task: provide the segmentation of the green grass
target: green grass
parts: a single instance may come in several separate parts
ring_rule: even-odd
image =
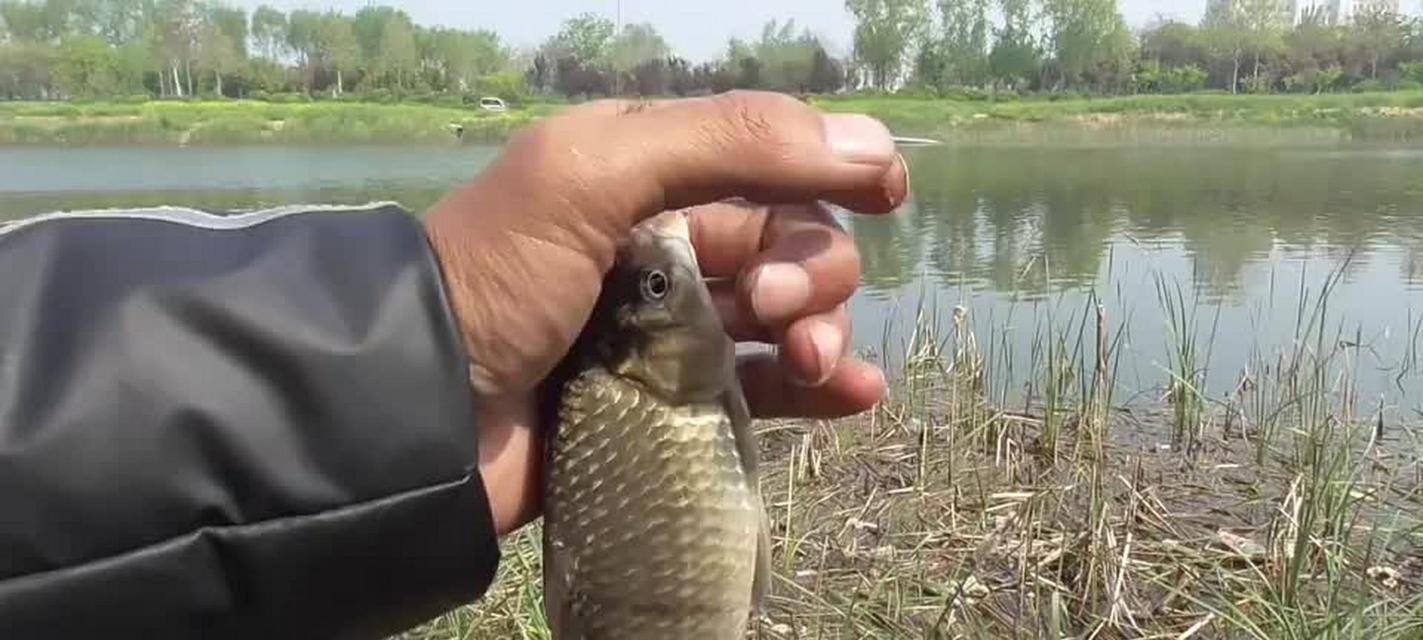
[[[827,110],[868,113],[880,118],[897,131],[927,135],[950,135],[957,132],[983,133],[1005,130],[1016,131],[1035,125],[1076,125],[1092,129],[1153,127],[1158,129],[1211,127],[1229,129],[1258,129],[1264,127],[1313,127],[1334,131],[1356,138],[1416,140],[1423,136],[1423,92],[1307,95],[1223,95],[1211,94],[1122,96],[1118,97],[1053,99],[1049,97],[993,100],[968,100],[886,97],[816,98],[815,103]]]
[[[869,113],[885,120],[896,132],[970,139],[980,137],[1036,141],[1043,135],[1140,135],[1144,129],[1169,138],[1232,137],[1282,129],[1296,138],[1308,130],[1323,137],[1412,141],[1423,138],[1423,91],[1361,94],[1236,96],[1208,94],[1082,98],[1039,97],[983,100],[937,99],[885,96],[817,97],[814,102],[827,110]],[[268,142],[298,144],[353,143],[438,143],[453,139],[450,124],[463,124],[468,142],[500,142],[516,129],[563,107],[553,104],[536,104],[497,115],[475,109],[425,104],[384,104],[338,101],[293,102],[221,101],[86,102],[82,103],[0,103],[0,144],[222,144]]]

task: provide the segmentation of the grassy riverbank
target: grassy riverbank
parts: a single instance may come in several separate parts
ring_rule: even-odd
[[[1043,131],[1070,132],[1206,130],[1227,136],[1232,132],[1273,129],[1307,130],[1328,139],[1423,140],[1423,91],[1309,96],[1279,95],[1257,96],[1197,95],[1052,99],[1045,97],[1005,100],[892,97],[834,97],[813,99],[826,110],[864,112],[880,117],[900,133],[965,138],[1004,136],[1021,137]],[[152,102],[140,103],[0,103],[0,144],[246,144],[441,143],[455,140],[452,124],[464,127],[466,141],[498,142],[517,128],[557,110],[559,106],[542,104],[498,114],[473,109],[419,104],[394,105],[347,102],[278,103],[243,101],[201,102]]]
[[[454,126],[464,127],[464,140],[497,142],[505,138],[512,131],[553,110],[542,106],[496,114],[479,110],[416,104],[395,105],[337,102],[289,103],[285,104],[250,101],[172,102],[153,101],[142,103],[0,103],[0,144],[118,145],[235,144],[265,143],[288,144],[387,144],[436,143],[456,140]]]
[[[1232,133],[1283,129],[1282,135],[1298,134],[1308,129],[1316,136],[1360,140],[1423,140],[1423,92],[1306,95],[1151,95],[1065,99],[1047,97],[1001,100],[937,100],[901,97],[857,97],[817,99],[816,103],[827,110],[865,112],[879,117],[897,131],[922,135],[968,138],[1029,135],[1043,131],[1083,131],[1100,133],[1124,130],[1149,130],[1161,133],[1164,140],[1178,139],[1171,130],[1191,132],[1210,131],[1227,137]]]
[[[998,332],[974,321],[971,309],[920,309],[905,344],[883,346],[903,362],[891,400],[869,415],[838,421],[761,424],[777,575],[767,617],[759,622],[759,638],[1249,638],[1253,639],[1358,638],[1409,640],[1423,637],[1423,418],[1353,397],[1355,345],[1340,334],[1346,324],[1329,302],[1336,274],[1324,283],[1307,283],[1292,347],[1257,353],[1236,389],[1204,389],[1211,348],[1209,315],[1175,284],[1159,280],[1157,301],[1171,319],[1161,336],[1140,337],[1165,342],[1159,401],[1125,407],[1113,381],[1125,337],[1110,311],[1090,304],[1073,311],[1070,333],[1042,332],[1031,356],[1033,374],[1027,401],[1017,400],[1003,372],[1012,355]],[[541,614],[538,529],[532,528],[508,541],[500,579],[483,603],[449,614],[408,635],[412,639],[548,637]],[[1023,318],[1041,318],[1045,309],[1023,308]]]

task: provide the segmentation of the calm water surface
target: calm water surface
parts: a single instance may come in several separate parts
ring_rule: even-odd
[[[1218,397],[1230,391],[1246,371],[1291,345],[1297,334],[1301,299],[1313,300],[1332,273],[1341,276],[1327,301],[1330,342],[1351,345],[1345,353],[1356,372],[1361,404],[1406,419],[1423,417],[1423,376],[1417,365],[1423,349],[1423,150],[1354,146],[1012,146],[921,148],[908,152],[917,192],[899,215],[880,219],[842,217],[860,245],[866,271],[865,286],[853,305],[858,347],[900,350],[920,308],[947,326],[955,305],[965,309],[982,348],[995,348],[999,380],[1022,380],[1044,335],[1057,335],[1092,346],[1096,304],[1102,304],[1113,336],[1123,341],[1118,374],[1122,399],[1155,398],[1165,380],[1166,351],[1173,342],[1159,294],[1163,287],[1183,292],[1196,326],[1208,392]],[[449,185],[482,169],[498,152],[495,148],[251,148],[0,149],[0,221],[49,211],[172,204],[222,211],[300,202],[345,203],[396,200],[417,211],[429,206]]]

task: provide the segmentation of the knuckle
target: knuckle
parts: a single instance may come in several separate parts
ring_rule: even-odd
[[[788,109],[800,106],[787,96],[772,93],[738,90],[718,95],[713,99],[723,125],[736,141],[768,149],[776,149],[786,146],[788,142],[782,132]]]

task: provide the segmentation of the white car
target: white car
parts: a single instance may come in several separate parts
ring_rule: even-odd
[[[479,103],[479,107],[487,111],[496,112],[503,112],[507,110],[507,106],[503,100],[497,97],[485,97],[480,99]]]

